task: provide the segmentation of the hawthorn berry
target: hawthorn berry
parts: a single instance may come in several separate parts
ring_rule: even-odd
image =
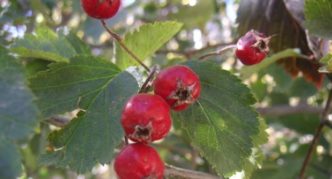
[[[117,174],[119,179],[162,179],[164,171],[164,164],[159,155],[155,150],[155,149],[147,145],[140,143],[134,143],[136,144],[131,144],[125,147],[118,155],[115,159],[114,166],[115,171]]]
[[[81,3],[84,10],[89,16],[98,19],[107,19],[112,17],[115,16],[119,9],[121,4],[121,0],[81,0]]]
[[[191,104],[196,101],[200,94],[201,88],[200,81],[198,75],[193,71],[189,67],[181,65],[177,65],[165,69],[160,72],[157,76],[154,82],[154,93],[160,96],[166,100],[166,101],[174,110],[179,111],[183,110],[187,108],[189,104]]]
[[[124,108],[122,113],[121,122],[123,128],[127,137],[132,140],[136,142],[140,142],[147,143],[157,140],[161,139],[167,135],[171,127],[172,123],[170,113],[170,108],[166,102],[159,96],[150,94],[137,94],[129,99]]]
[[[269,51],[269,42],[271,37],[266,37],[265,35],[254,30],[252,30],[248,32],[238,40],[236,47],[236,56],[243,64],[248,65],[253,65],[261,62],[266,56]]]

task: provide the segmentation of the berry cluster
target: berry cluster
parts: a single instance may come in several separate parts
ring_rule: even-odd
[[[115,159],[114,166],[115,171],[120,179],[140,179],[145,178],[162,179],[164,171],[164,164],[157,152],[149,144],[154,141],[162,139],[168,134],[172,126],[172,122],[170,113],[171,109],[178,111],[185,110],[188,106],[196,101],[200,94],[201,90],[201,86],[199,78],[190,68],[182,65],[177,65],[163,70],[156,76],[153,85],[154,88],[153,93],[142,93],[132,96],[125,105],[122,112],[121,122],[126,138],[134,142],[133,144],[127,144],[118,155]],[[269,50],[268,45],[270,38],[263,35],[255,31],[250,31],[240,38],[236,46],[236,55],[244,65],[250,65],[256,64],[264,59]],[[120,38],[106,27],[104,20],[113,17],[118,11],[121,4],[121,0],[81,0],[82,6],[84,10],[89,16],[100,20],[106,29],[119,44],[123,46]],[[149,70],[140,60],[133,56],[142,66]],[[130,52],[126,46],[124,49]]]
[[[164,164],[157,152],[151,147],[148,144],[154,141],[162,139],[169,133],[172,125],[170,110],[180,111],[185,109],[199,97],[200,93],[200,82],[198,77],[189,67],[178,65],[163,70],[158,74],[154,82],[154,94],[145,93],[132,96],[123,108],[121,119],[121,123],[124,131],[127,138],[136,143],[125,146],[115,159],[114,166],[115,171],[120,179],[140,179],[145,178],[162,179],[164,174]],[[122,0],[81,0],[82,6],[84,10],[89,16],[100,20],[106,28],[104,20],[113,17],[119,9]],[[107,29],[113,37],[115,35],[108,29]],[[117,36],[115,40],[122,41]]]
[[[151,147],[147,145],[154,141],[162,139],[167,135],[171,128],[172,120],[171,122],[170,110],[180,111],[185,109],[199,97],[201,88],[198,76],[189,67],[179,65],[163,69],[157,76],[154,82],[154,94],[149,94],[145,93],[135,95],[129,99],[124,108],[122,113],[121,122],[123,128],[125,132],[126,137],[137,143],[128,145],[116,156],[114,167],[117,174],[120,179],[130,179],[153,178],[159,179],[163,178],[164,164],[155,150]],[[130,166],[131,170],[126,169]]]

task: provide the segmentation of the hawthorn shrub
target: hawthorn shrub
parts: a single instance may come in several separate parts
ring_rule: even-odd
[[[328,178],[332,177],[331,134],[330,112],[332,97],[331,86],[332,58],[329,41],[332,37],[332,2],[324,0],[280,1],[275,0],[225,1],[190,0],[186,1],[171,0],[167,1],[95,0],[67,1],[57,0],[26,1],[2,0],[0,7],[0,178],[74,178],[80,175],[89,178],[118,178],[122,179],[163,178],[316,178]]]

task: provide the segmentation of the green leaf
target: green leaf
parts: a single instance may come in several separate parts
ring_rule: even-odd
[[[331,33],[332,25],[332,1],[328,0],[306,0],[305,3],[305,17],[306,19],[305,24],[308,29],[309,29],[310,33],[320,36],[325,38],[332,39],[332,31]]]
[[[64,167],[68,166],[72,169],[79,173],[83,173],[91,170],[94,165],[98,163],[109,163],[113,158],[113,153],[115,148],[120,143],[123,136],[123,132],[119,121],[122,109],[128,97],[137,92],[138,88],[136,81],[129,73],[125,72],[114,78],[107,88],[108,89],[102,91],[90,104],[85,113],[82,113],[67,126],[62,130],[50,134],[49,139],[51,143],[55,147],[60,149],[46,157],[56,156],[55,160],[49,162]]]
[[[266,68],[270,65],[281,59],[288,57],[301,57],[306,59],[308,57],[301,55],[300,49],[289,49],[282,51],[272,55],[272,56],[265,58],[261,63],[251,66],[246,66],[242,68],[240,72],[243,79],[250,77],[250,75],[251,75],[260,71]]]
[[[259,179],[267,179],[265,178],[274,179],[293,179],[298,177],[298,173],[302,164],[303,160],[303,156],[302,158],[295,158],[290,155],[286,158],[279,158],[279,160],[281,164],[278,164],[277,161],[273,162],[265,162],[264,165],[263,169],[259,170],[258,170],[253,174],[252,178]]]
[[[59,35],[47,28],[38,28],[34,34],[28,34],[22,39],[17,40],[13,46],[12,51],[18,54],[22,57],[31,58],[37,58],[57,62],[68,62],[70,58],[74,56],[81,51],[75,51],[78,47],[73,47],[71,42],[74,40],[70,39],[69,40],[63,35]]]
[[[293,97],[293,96],[303,98],[308,98],[316,94],[317,92],[317,88],[316,88],[312,85],[306,82],[304,78],[298,78],[294,80],[293,81],[291,88],[289,90],[289,95]]]
[[[298,178],[299,172],[301,167],[303,163],[303,156],[305,156],[309,148],[309,145],[301,145],[296,147],[298,147],[294,152],[294,146],[299,144],[295,142],[288,144],[289,151],[285,154],[281,154],[274,156],[272,156],[265,161],[264,162],[262,169],[255,171],[252,178],[257,179],[290,179]],[[312,157],[310,163],[307,168],[305,178],[324,179],[330,179],[330,174],[326,171],[331,171],[331,164],[332,158],[327,154],[322,154],[318,155],[315,153]],[[280,147],[278,144],[276,147]]]
[[[125,45],[137,55],[140,59],[144,60],[152,55],[168,41],[182,28],[182,24],[177,22],[171,21],[167,21],[165,22],[158,22],[151,24],[147,24],[142,26],[137,30],[132,33],[126,34],[124,41]],[[117,64],[121,69],[125,69],[130,66],[136,65],[135,60],[124,51],[121,47],[117,47],[116,60],[117,58]]]
[[[9,140],[2,137],[0,137],[0,178],[6,179],[10,179],[19,177],[21,175],[22,171],[21,163],[20,154],[16,146],[11,142]]]
[[[216,170],[219,175],[223,175],[227,177],[232,175],[237,171],[244,169],[245,163],[252,152],[252,148],[256,146],[254,142],[254,136],[259,135],[259,124],[258,115],[251,106],[255,100],[247,87],[242,84],[240,80],[226,71],[220,69],[219,65],[209,62],[202,62],[192,61],[186,64],[195,71],[199,75],[202,86],[202,91],[199,100],[188,109],[181,113],[177,113],[173,116],[182,122],[182,126],[190,138],[194,146],[198,148],[201,153]]]
[[[212,18],[215,12],[215,5],[214,1],[208,0],[200,0],[193,6],[187,5],[183,5],[183,2],[178,2],[179,4],[178,5],[179,9],[174,13],[170,13],[170,19],[171,19],[182,22],[186,28],[196,28],[198,27],[203,28],[207,22],[209,20]],[[174,5],[177,2],[173,2]]]
[[[54,164],[61,167],[69,167],[79,173],[84,173],[91,169],[96,163],[106,163],[111,161],[113,157],[113,150],[120,142],[123,135],[122,129],[119,121],[121,112],[124,105],[128,98],[138,91],[137,81],[127,72],[120,73],[119,69],[111,63],[98,57],[88,56],[78,56],[70,60],[70,63],[59,63],[51,65],[49,71],[39,73],[37,76],[31,79],[32,88],[38,98],[38,103],[44,115],[49,116],[78,108],[82,109],[78,116],[74,119],[62,130],[51,133],[49,137],[50,144],[56,148],[55,152],[49,153],[42,157],[42,162],[48,164]]]
[[[266,96],[268,93],[268,89],[267,91],[268,84],[264,81],[262,79],[258,79],[258,80],[250,85],[251,90],[255,97],[258,101],[262,101]]]
[[[26,64],[25,66],[27,78],[33,77],[34,76],[39,72],[48,70],[48,65],[49,65],[53,62],[37,59],[33,59],[35,60],[29,60]]]
[[[76,35],[72,32],[69,33],[69,34],[65,36],[65,35],[61,34],[59,35],[66,38],[66,39],[75,50],[76,53],[79,54],[87,54],[85,55],[91,54],[91,50],[87,44],[83,41]]]
[[[314,133],[317,126],[319,125],[320,117],[318,114],[313,114],[302,112],[304,113],[298,114],[289,115],[274,117],[267,117],[266,120],[270,123],[279,123],[288,128],[294,130],[299,133],[304,134],[312,134]]]
[[[61,63],[51,64],[48,71],[38,73],[37,75],[30,79],[31,87],[38,98],[37,103],[44,117],[49,117],[56,114],[60,114],[66,112],[79,108],[86,109],[91,102],[96,96],[106,89],[113,78],[120,73],[120,70],[113,64],[103,59],[92,56],[79,56],[72,58],[70,63]]]
[[[281,65],[270,65],[270,66],[266,68],[259,73],[264,74],[268,74],[272,76],[273,77],[273,81],[277,84],[274,87],[273,91],[279,92],[282,93],[287,93],[291,87],[293,83],[293,81],[292,77],[288,74],[286,72]]]
[[[22,66],[12,57],[8,55],[5,49],[0,48],[0,137],[3,136],[10,139],[19,140],[25,139],[33,130],[38,121],[38,114],[31,91],[27,88],[24,70]]]
[[[322,73],[331,73],[332,71],[332,54],[327,54],[327,55],[323,57],[320,61],[324,66],[320,67],[319,71]]]
[[[267,132],[266,134],[267,125],[263,119],[261,118],[259,118],[259,133],[255,136],[253,138],[253,142],[255,146],[253,147],[251,156],[245,161],[244,169],[245,177],[246,179],[250,179],[252,174],[256,169],[261,167],[263,164],[264,158],[265,158],[262,150],[261,145],[266,143],[267,141],[268,143]]]

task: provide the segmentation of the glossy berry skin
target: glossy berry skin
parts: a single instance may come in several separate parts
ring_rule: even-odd
[[[107,19],[112,17],[115,16],[119,9],[121,4],[121,0],[81,0],[81,3],[84,10],[89,16],[98,19]]]
[[[199,78],[197,74],[187,66],[179,65],[174,66],[170,67],[163,70],[158,74],[154,82],[154,93],[160,96],[165,99],[167,103],[171,106],[172,109],[176,111],[180,111],[185,109],[191,104],[195,102],[200,95],[201,90],[201,86]]]
[[[132,144],[125,147],[118,155],[115,159],[114,166],[115,171],[117,174],[119,179],[163,179],[164,169],[164,164],[159,155],[155,150],[155,149],[147,145],[140,143]]]
[[[245,65],[252,65],[260,63],[266,56],[269,51],[269,47],[268,47],[270,39],[270,37],[266,37],[266,36],[256,31],[252,30],[248,32],[238,40],[237,45],[236,52],[236,57]]]
[[[166,102],[159,96],[150,94],[137,94],[129,99],[124,108],[122,113],[121,122],[123,128],[127,137],[132,140],[136,142],[140,142],[147,143],[164,138],[168,133],[171,127],[172,123],[170,113],[170,108]]]

